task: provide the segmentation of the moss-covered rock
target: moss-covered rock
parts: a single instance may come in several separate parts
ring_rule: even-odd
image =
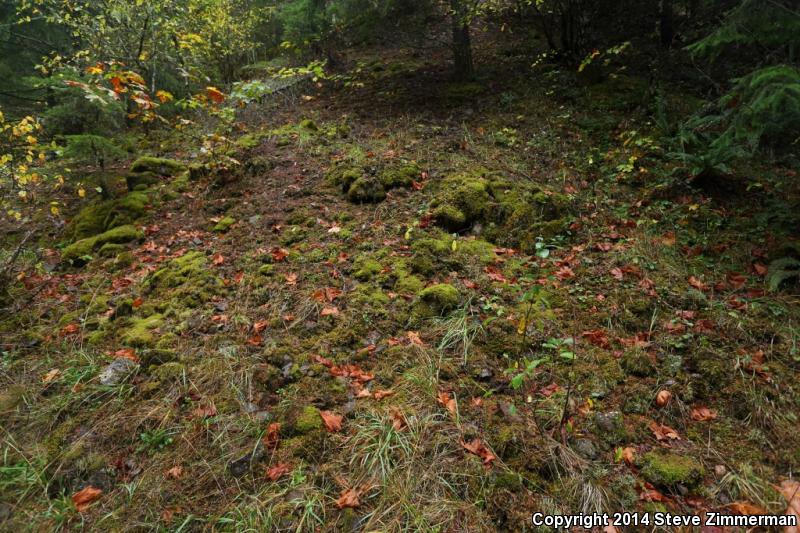
[[[294,430],[297,434],[304,435],[323,428],[323,422],[319,410],[315,407],[311,405],[307,405],[297,416],[293,426]]]
[[[299,126],[304,129],[312,131],[317,131],[320,129],[319,128],[315,122],[311,119],[304,119],[300,121]]]
[[[355,203],[377,203],[383,201],[386,197],[386,191],[384,187],[376,177],[369,175],[364,175],[353,182],[349,188],[347,194],[348,199]]]
[[[438,184],[435,196],[431,204],[431,216],[436,224],[450,232],[461,232],[480,223],[488,240],[507,246],[519,247],[526,252],[533,252],[538,237],[549,238],[563,231],[568,221],[566,216],[570,203],[566,196],[556,193],[547,193],[533,183],[509,180],[497,174],[479,168],[472,171],[454,174],[447,177]]]
[[[62,252],[62,261],[74,262],[107,244],[118,244],[125,243],[142,238],[143,236],[142,232],[132,225],[126,225],[124,226],[119,226],[93,237],[82,239],[64,248]]]
[[[97,203],[91,204],[80,211],[70,222],[66,232],[69,240],[74,241],[97,235],[118,226],[129,225],[144,216],[149,202],[148,194],[143,191],[133,191],[122,197]]]
[[[174,176],[189,169],[187,166],[181,162],[169,159],[146,156],[142,156],[134,161],[130,168],[131,172],[135,173],[150,172],[160,176]]]
[[[436,284],[425,289],[420,292],[414,306],[414,318],[418,319],[444,315],[450,311],[458,307],[460,300],[460,294],[456,288],[449,284]]]
[[[354,259],[353,270],[353,277],[358,280],[363,281],[367,281],[378,275],[381,271],[382,267],[380,263],[374,259],[368,254],[363,254]]]
[[[691,488],[699,483],[705,474],[704,466],[691,456],[677,454],[658,450],[646,453],[642,460],[642,475],[646,480],[656,486],[670,488],[681,485]]]
[[[106,243],[102,245],[98,251],[99,255],[103,257],[110,257],[115,256],[121,253],[127,249],[124,245],[115,243]]]
[[[223,233],[228,231],[232,225],[236,223],[236,219],[230,216],[225,216],[217,222],[215,226],[211,229],[214,231]]]
[[[380,173],[379,178],[380,182],[386,190],[403,187],[410,187],[414,181],[420,177],[421,171],[420,167],[415,164],[409,164],[398,167],[392,167],[385,169]]]
[[[184,364],[175,361],[162,364],[153,369],[152,374],[158,381],[173,381],[182,377],[186,372],[186,368]]]
[[[121,340],[123,344],[135,347],[146,347],[153,346],[156,340],[154,332],[164,324],[164,317],[160,314],[155,314],[150,316],[131,320],[130,325],[121,332]]]

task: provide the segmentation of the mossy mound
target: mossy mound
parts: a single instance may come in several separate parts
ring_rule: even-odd
[[[294,421],[293,428],[296,433],[302,435],[323,429],[323,422],[319,410],[315,407],[311,405],[308,405],[299,413]]]
[[[363,254],[355,258],[353,266],[353,277],[360,281],[367,281],[378,275],[382,270],[382,265],[369,254]]]
[[[413,240],[410,246],[414,253],[408,263],[412,272],[425,276],[444,271],[461,271],[467,265],[478,263],[484,265],[493,263],[497,258],[493,244],[484,240],[475,238],[459,238],[435,229],[427,232],[423,237]]]
[[[379,171],[373,168],[367,168],[350,165],[337,165],[326,174],[326,179],[330,184],[339,189],[354,203],[375,203],[383,201],[386,197],[388,191],[397,188],[409,188],[422,171],[417,164],[412,164],[388,167]]]
[[[527,253],[534,252],[537,238],[550,238],[562,231],[568,222],[567,215],[570,202],[566,196],[555,193],[548,193],[531,183],[510,180],[481,168],[470,172],[450,175],[440,182],[435,196],[431,204],[431,216],[436,224],[450,232],[460,232],[468,230],[477,224],[481,226],[487,239],[502,245],[516,247]]]
[[[69,262],[77,262],[82,258],[89,255],[95,250],[105,248],[108,252],[108,245],[117,245],[143,238],[142,232],[132,225],[125,225],[116,227],[97,235],[79,240],[63,249],[62,254],[62,261]],[[113,253],[117,253],[119,249],[114,249]]]
[[[422,290],[414,304],[413,313],[413,318],[417,319],[430,318],[444,315],[458,307],[460,302],[460,293],[455,287],[449,284],[436,284]]]
[[[188,180],[189,168],[181,162],[169,159],[145,156],[137,159],[132,165],[129,172],[126,176],[127,187],[131,191],[159,183],[165,177],[174,177],[180,174],[187,174]]]
[[[644,455],[642,462],[642,475],[649,482],[657,486],[670,488],[679,485],[690,487],[697,485],[702,479],[705,473],[704,467],[693,457],[660,451],[652,451]]]
[[[94,236],[116,227],[131,224],[145,215],[147,205],[150,201],[147,193],[143,191],[135,191],[119,198],[91,204],[79,212],[71,221],[66,231],[69,241],[75,241]]]
[[[120,332],[120,337],[123,344],[134,347],[149,347],[154,345],[156,341],[155,330],[163,326],[164,318],[161,314],[154,314],[144,318],[132,319],[129,326]]]
[[[236,223],[236,219],[230,216],[226,216],[218,221],[212,229],[213,231],[223,233],[228,231],[232,225]]]
[[[192,251],[172,260],[164,267],[150,275],[145,281],[145,286],[147,290],[163,300],[168,307],[177,308],[193,308],[211,299],[222,287],[222,281],[210,271],[206,257],[202,252]]]

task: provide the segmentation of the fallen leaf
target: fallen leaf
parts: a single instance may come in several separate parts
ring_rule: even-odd
[[[44,375],[41,379],[43,383],[49,383],[53,381],[57,378],[60,373],[60,369],[51,369],[48,373]]]
[[[663,407],[667,405],[670,401],[672,397],[672,393],[667,390],[660,390],[657,394],[656,399],[656,403],[659,407]]]
[[[225,257],[220,253],[218,253],[212,256],[212,263],[215,265],[222,265],[225,261]]]
[[[437,396],[437,402],[441,405],[445,407],[448,411],[455,415],[456,413],[456,408],[457,406],[455,398],[451,398],[450,392],[440,391]]]
[[[717,413],[709,408],[701,406],[692,408],[690,415],[692,420],[699,421],[709,421],[717,418]]]
[[[770,514],[767,510],[757,505],[747,502],[740,501],[742,502],[731,502],[728,506],[733,512],[739,515],[744,515],[746,516],[753,515]]]
[[[341,430],[342,426],[343,416],[334,413],[330,411],[320,411],[319,413],[328,432],[337,432]]]
[[[381,389],[382,390],[377,390],[373,395],[375,399],[379,401],[386,397],[390,396],[394,394],[394,391]]]
[[[480,457],[483,461],[484,466],[489,467],[496,457],[485,445],[478,437],[469,442],[461,442],[462,447],[471,453]]]
[[[78,324],[72,323],[65,326],[60,330],[59,335],[63,337],[64,336],[72,335],[78,332],[80,328]]]
[[[610,270],[610,274],[616,279],[621,282],[624,278],[624,274],[620,268],[614,268]]]
[[[678,432],[672,428],[668,426],[659,424],[655,421],[651,421],[649,425],[650,428],[658,440],[679,440],[680,438]]]
[[[603,252],[607,252],[611,250],[613,245],[612,243],[604,242],[603,243],[599,243],[595,245],[596,249]]]
[[[139,361],[138,355],[137,357],[133,348],[123,348],[109,354],[116,358],[128,359],[138,363]]]
[[[177,465],[165,471],[164,476],[167,479],[178,479],[182,476],[183,470],[182,466]]]
[[[260,321],[256,321],[253,325],[253,331],[257,334],[261,332],[267,328],[270,321],[266,320],[262,320]]]
[[[688,281],[689,285],[700,291],[707,291],[709,288],[708,284],[703,282],[695,276],[689,276]]]
[[[143,303],[143,299],[140,297],[138,297],[134,299],[132,303],[132,307],[135,309],[140,307]]]
[[[336,504],[339,509],[350,508],[357,508],[360,504],[359,498],[359,494],[357,490],[353,488],[349,488],[342,491],[342,492],[338,500],[337,498]]]
[[[582,336],[588,339],[590,343],[607,350],[610,346],[609,340],[605,331],[601,329],[586,331],[582,332]]]
[[[564,280],[575,277],[575,273],[571,268],[567,266],[563,266],[557,271],[556,271],[555,275],[559,280]]]
[[[271,249],[270,254],[272,258],[275,262],[281,262],[288,256],[289,252],[285,249],[276,247]]]
[[[407,422],[404,416],[401,411],[397,407],[393,407],[390,412],[390,418],[392,422],[392,426],[395,430],[399,431],[407,427]]]
[[[266,448],[271,449],[276,448],[278,444],[280,436],[279,436],[281,425],[280,423],[275,422],[269,424],[265,435],[262,439],[263,444]]]
[[[794,480],[783,480],[779,486],[775,487],[778,491],[786,500],[788,504],[785,514],[795,516],[797,523],[800,523],[800,481]],[[784,529],[784,533],[800,533],[800,527],[796,526],[786,526]]]
[[[204,418],[213,417],[217,415],[216,407],[212,404],[209,405],[201,406],[192,410],[192,418]]]
[[[208,86],[206,89],[206,93],[209,99],[210,99],[215,103],[222,103],[225,99],[225,95],[218,89],[212,86]]]
[[[263,340],[261,336],[258,334],[256,334],[252,336],[247,340],[247,344],[255,346],[259,346],[261,345]]]
[[[419,333],[414,331],[409,331],[406,333],[407,337],[411,343],[412,344],[425,347],[425,343],[422,340]]]
[[[292,286],[296,285],[297,283],[298,278],[298,274],[296,273],[289,273],[284,276],[287,285]]]
[[[622,448],[620,456],[626,463],[630,465],[634,463],[635,449],[632,447],[626,447]]]
[[[77,511],[82,513],[88,508],[90,504],[101,496],[103,492],[101,489],[92,486],[88,486],[72,495],[72,501],[76,507]]]
[[[289,464],[285,463],[279,463],[269,468],[266,473],[266,477],[271,481],[276,481],[283,476],[287,474],[291,471]]]
[[[765,276],[768,272],[768,267],[760,263],[754,263],[753,266],[754,271],[761,277]]]
[[[338,316],[340,312],[338,308],[330,306],[325,306],[320,312],[320,316]]]

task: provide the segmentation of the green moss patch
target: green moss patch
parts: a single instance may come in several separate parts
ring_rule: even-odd
[[[236,223],[236,219],[230,216],[226,216],[218,221],[214,227],[213,226],[213,231],[218,232],[227,232],[232,225]]]
[[[165,306],[173,310],[196,307],[204,302],[209,300],[222,289],[222,281],[209,269],[207,260],[203,252],[191,251],[180,257],[172,260],[164,267],[150,275],[145,281],[145,288],[157,298],[163,301]]]
[[[164,324],[163,315],[155,314],[145,318],[133,319],[128,327],[123,330],[120,337],[123,344],[135,347],[149,347],[154,345],[156,340],[155,331]]]
[[[660,451],[651,451],[643,456],[642,476],[653,485],[664,487],[673,487],[680,484],[689,487],[697,485],[702,479],[705,473],[704,467],[695,459],[689,456]]]
[[[456,288],[449,284],[435,284],[423,290],[419,293],[413,309],[413,317],[416,319],[429,318],[437,316],[441,316],[457,308],[460,302],[460,293]]]
[[[139,239],[143,237],[142,232],[132,225],[126,225],[117,227],[95,236],[79,240],[63,249],[62,254],[62,261],[71,262],[75,262],[83,257],[88,256],[95,250],[104,248],[111,255],[120,252],[117,248],[110,249],[106,247],[109,245],[117,245]]]
[[[421,170],[418,165],[412,163],[398,166],[391,166],[378,171],[373,169],[351,164],[344,164],[333,167],[326,175],[326,179],[330,184],[339,189],[354,203],[375,203],[383,201],[386,197],[388,191],[397,188],[408,188],[419,177]]]
[[[550,238],[564,230],[568,221],[567,214],[570,202],[564,195],[546,192],[532,183],[510,180],[484,169],[477,169],[471,172],[460,173],[448,176],[440,182],[431,205],[431,216],[436,224],[450,232],[462,232],[480,223],[488,240],[506,246],[518,247],[527,253],[534,251],[537,238]]]

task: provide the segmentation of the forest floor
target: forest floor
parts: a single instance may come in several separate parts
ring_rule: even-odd
[[[450,83],[442,58],[423,59],[397,49],[391,55],[364,57],[344,77],[308,86],[297,98],[247,111],[227,151],[240,165],[208,174],[145,160],[137,175],[146,183],[130,194],[120,177],[115,201],[80,205],[58,244],[95,238],[70,249],[51,243],[43,265],[21,277],[14,288],[17,313],[2,318],[3,343],[0,364],[0,529],[125,531],[533,531],[531,513],[650,511],[748,513],[785,511],[800,459],[800,328],[800,302],[790,286],[768,291],[769,262],[799,249],[789,236],[798,225],[797,194],[785,185],[794,170],[755,162],[725,183],[688,187],[662,145],[647,81],[621,74],[584,87],[552,64],[509,78],[521,59],[509,53],[472,83]],[[150,133],[140,152],[192,164],[199,149],[179,133]],[[659,102],[679,119],[697,99],[669,86]],[[114,218],[131,222],[132,235],[101,233]]]

